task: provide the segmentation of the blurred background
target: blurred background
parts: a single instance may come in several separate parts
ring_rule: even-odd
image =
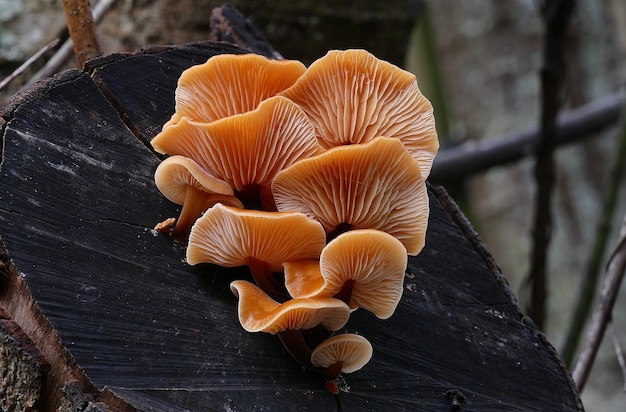
[[[539,73],[542,62],[544,26],[538,0],[364,0],[358,1],[314,0],[230,1],[259,28],[282,56],[309,64],[330,49],[362,48],[416,74],[421,89],[433,103],[443,152],[464,145],[498,139],[538,125],[541,107]],[[563,350],[574,311],[580,303],[580,288],[590,260],[598,226],[608,222],[607,247],[602,254],[599,276],[617,239],[626,209],[626,190],[619,190],[614,215],[608,216],[604,213],[620,136],[618,121],[556,150],[556,186],[553,193],[553,226],[548,258],[548,307],[544,332],[558,351]],[[513,162],[438,182],[447,188],[473,224],[509,282],[523,310],[528,308],[531,235],[535,197],[534,159],[529,156]],[[567,32],[564,48],[566,66],[564,112],[619,94],[624,85],[626,62],[626,2],[622,0],[579,0]],[[92,7],[104,10],[96,28],[104,54],[133,51],[149,44],[176,44],[209,39],[211,10],[224,2],[205,0],[92,0]],[[64,42],[68,37],[62,5],[59,0],[0,0],[0,80],[6,77],[55,37]],[[609,330],[582,397],[587,410],[624,411],[624,379]],[[0,107],[22,88],[58,49],[58,45],[38,59],[28,70],[0,91]],[[612,316],[616,340],[626,346],[626,295],[622,292]],[[73,55],[62,65],[63,69],[77,66]],[[616,172],[623,177],[626,171],[623,167]]]

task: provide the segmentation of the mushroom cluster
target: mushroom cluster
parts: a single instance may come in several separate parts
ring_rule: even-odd
[[[168,156],[155,171],[156,185],[166,198],[183,206],[178,219],[170,218],[156,227],[187,245],[187,262],[191,265],[210,263],[226,267],[248,266],[254,281],[232,280],[231,289],[238,299],[238,318],[245,331],[277,334],[289,353],[305,367],[324,373],[327,390],[337,395],[336,377],[361,369],[372,357],[372,345],[362,336],[348,333],[333,335],[347,324],[352,311],[361,308],[384,320],[393,314],[401,298],[408,255],[417,255],[424,246],[429,210],[425,181],[438,148],[432,106],[419,90],[415,76],[362,50],[331,51],[307,68],[298,61],[270,60],[257,55],[219,55],[182,73],[175,93],[176,111],[150,143],[157,152]]]

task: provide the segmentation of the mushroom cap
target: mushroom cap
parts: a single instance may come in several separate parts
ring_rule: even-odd
[[[210,174],[192,159],[182,156],[171,156],[162,161],[157,168],[155,172],[155,182],[157,187],[166,198],[177,204],[183,204],[188,186],[203,192],[224,195],[233,195],[234,193],[228,183]]]
[[[158,152],[173,155],[181,155],[192,158],[212,174],[228,183],[234,189],[240,191],[248,184],[269,185],[274,177],[279,171],[300,159],[317,154],[320,150],[313,128],[305,114],[296,104],[281,96],[275,96],[262,102],[257,109],[240,115],[235,115],[209,123],[199,123],[183,118],[180,122],[165,129],[152,139],[151,143]]]
[[[192,227],[187,248],[187,262],[192,265],[200,263],[212,263],[226,267],[233,267],[247,265],[251,258],[267,263],[272,270],[279,270],[283,262],[300,259],[313,259],[318,258],[325,243],[325,232],[319,223],[297,212],[270,212],[238,209],[217,203],[203,214]]]
[[[407,265],[406,251],[402,243],[391,235],[377,230],[365,229],[349,231],[330,241],[322,251],[317,269],[314,261],[304,261],[299,264],[294,262],[285,264],[285,284],[292,297],[301,298],[318,295],[335,296],[341,289],[347,280],[353,280],[352,291],[349,305],[352,309],[360,307],[373,313],[380,319],[387,319],[393,314],[402,296],[404,275]]]
[[[310,259],[306,260],[301,260],[291,261],[283,263],[285,286],[291,297],[296,298],[303,298],[318,295],[323,291],[326,284],[325,280],[321,272],[319,260]],[[334,294],[330,293],[331,297]]]
[[[234,55],[228,53],[211,57],[206,63],[190,67],[181,74],[175,94],[175,100],[176,112],[164,126],[165,128],[177,123],[182,117],[186,117],[193,121],[202,122],[209,122],[236,114],[244,113],[255,109],[260,102],[291,86],[307,69],[301,62],[292,60],[272,60],[256,54]]]
[[[429,213],[429,202],[426,187],[420,173],[420,168],[398,139],[379,137],[366,144],[336,147],[320,155],[301,160],[277,174],[272,184],[272,190],[278,211],[296,211],[320,222],[328,233],[333,232],[339,225],[348,224],[353,229],[376,229],[391,234],[402,242],[410,255],[416,255],[423,248]]]
[[[400,139],[414,158],[419,162],[424,180],[429,175],[433,159],[439,147],[432,105],[421,93],[414,75],[376,57],[364,50],[349,50],[343,51],[333,50],[313,63],[302,77],[291,87],[280,93],[301,106],[313,122],[322,147],[329,148],[341,145],[365,143],[378,136],[383,136]]]
[[[327,297],[318,297],[302,299],[293,299],[281,304],[273,300],[258,287],[250,282],[240,280],[231,282],[231,291],[239,297],[238,308],[238,314],[241,325],[247,332],[265,332],[273,334],[287,330],[293,330],[310,329],[321,324],[328,330],[335,331],[341,328],[347,323],[350,313],[348,306],[340,300]]]
[[[311,361],[313,365],[326,368],[338,362],[343,362],[341,372],[346,373],[350,373],[359,370],[368,363],[372,356],[373,352],[372,346],[369,341],[360,335],[352,334],[342,334],[331,337],[320,344],[312,351],[311,357]]]

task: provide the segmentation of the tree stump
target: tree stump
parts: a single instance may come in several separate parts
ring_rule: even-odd
[[[409,260],[403,298],[394,316],[383,322],[364,311],[354,311],[345,331],[366,335],[374,347],[374,357],[361,371],[345,376],[337,398],[324,389],[322,376],[304,370],[285,353],[276,336],[246,333],[237,320],[236,300],[227,286],[239,274],[209,266],[191,267],[184,262],[184,247],[150,229],[159,221],[178,214],[178,206],[167,201],[156,189],[152,176],[160,160],[147,143],[174,112],[174,90],[181,71],[216,54],[248,52],[231,44],[209,42],[168,47],[149,47],[136,53],[112,55],[90,61],[84,71],[70,70],[46,80],[11,101],[0,120],[4,146],[0,179],[0,232],[3,244],[0,269],[0,351],[2,410],[169,410],[450,411],[571,411],[584,409],[569,375],[550,343],[519,310],[508,285],[473,229],[442,188],[429,186],[431,213],[424,251]]]

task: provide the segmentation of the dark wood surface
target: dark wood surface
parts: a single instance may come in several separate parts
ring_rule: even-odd
[[[551,345],[519,311],[509,287],[471,227],[442,188],[430,187],[431,213],[425,249],[409,261],[403,298],[396,313],[385,322],[364,311],[354,312],[345,330],[365,335],[373,344],[374,359],[360,371],[346,376],[338,400],[324,390],[321,376],[304,370],[289,358],[276,336],[246,333],[237,322],[236,300],[227,287],[231,279],[245,275],[208,266],[193,269],[184,262],[184,248],[167,237],[155,234],[150,228],[165,218],[177,215],[178,209],[159,193],[152,180],[159,159],[146,144],[173,112],[176,80],[184,68],[202,62],[215,53],[243,51],[227,44],[200,43],[186,46],[152,48],[133,54],[120,54],[90,61],[85,72],[69,71],[41,83],[8,105],[0,121],[4,147],[0,177],[0,236],[16,270],[0,281],[0,301],[17,323],[26,316],[16,313],[32,299],[15,289],[25,283],[36,305],[22,310],[41,313],[43,322],[52,325],[64,349],[75,377],[84,372],[84,389],[108,408],[166,411],[201,410],[271,411],[282,410],[343,411],[573,411],[583,408],[568,374]]]

